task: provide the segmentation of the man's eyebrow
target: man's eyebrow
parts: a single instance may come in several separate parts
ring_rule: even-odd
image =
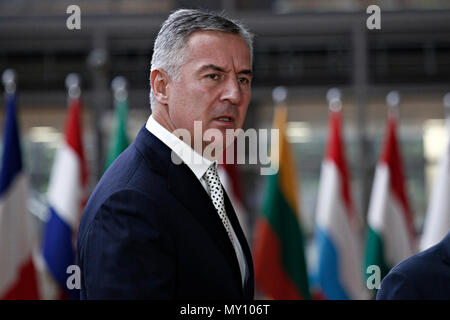
[[[199,74],[208,70],[212,70],[226,73],[226,70],[221,67],[218,66],[213,64],[203,65],[199,70]],[[239,70],[238,74],[245,74],[251,76],[252,76],[253,72],[249,69],[245,69],[240,71]]]
[[[225,69],[222,68],[213,64],[203,65],[199,70],[199,73],[201,73],[203,72],[211,69],[217,71],[222,72],[226,72]]]
[[[251,76],[252,76],[253,73],[252,70],[248,69],[244,69],[246,70],[242,70],[237,73],[240,74],[245,74]]]

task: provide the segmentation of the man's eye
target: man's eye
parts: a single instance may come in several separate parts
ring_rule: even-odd
[[[239,77],[238,80],[239,83],[244,84],[248,84],[250,82],[248,78],[244,77]]]
[[[209,78],[213,80],[218,80],[222,77],[218,74],[209,74],[208,77]]]

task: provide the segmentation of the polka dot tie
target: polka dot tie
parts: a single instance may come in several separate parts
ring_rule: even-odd
[[[228,235],[232,243],[235,249],[235,245],[233,237],[231,233],[230,223],[226,214],[224,202],[224,195],[222,185],[220,181],[217,169],[215,164],[212,164],[208,169],[204,175],[208,188],[210,192],[210,197],[212,200],[213,204],[217,211],[220,217]]]

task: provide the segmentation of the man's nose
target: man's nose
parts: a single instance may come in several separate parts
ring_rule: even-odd
[[[241,99],[241,89],[236,78],[237,77],[228,77],[228,78],[224,84],[224,89],[221,96],[221,100],[223,101],[227,100],[232,103],[236,105],[240,103]]]

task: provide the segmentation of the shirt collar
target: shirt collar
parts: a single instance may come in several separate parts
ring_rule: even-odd
[[[154,135],[172,150],[192,171],[199,180],[201,179],[211,165],[217,166],[217,161],[212,161],[204,157],[198,153],[188,145],[181,140],[169,131],[154,119],[151,114],[146,124],[146,129]]]

